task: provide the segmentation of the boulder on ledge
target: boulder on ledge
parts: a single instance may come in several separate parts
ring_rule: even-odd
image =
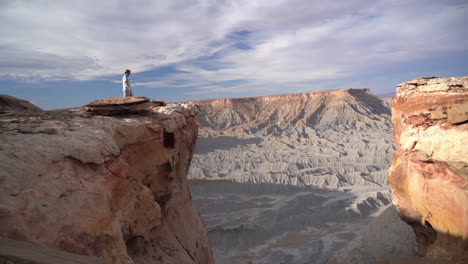
[[[104,116],[127,114],[136,114],[148,111],[150,109],[157,106],[163,106],[165,105],[164,101],[160,100],[153,100],[151,103],[149,98],[145,97],[111,97],[92,101],[82,107],[83,111],[95,115],[106,115]]]

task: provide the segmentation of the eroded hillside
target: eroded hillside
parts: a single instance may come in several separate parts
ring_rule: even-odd
[[[188,177],[203,179],[227,179],[239,182],[260,182],[290,184],[300,186],[337,187],[350,186],[380,186],[386,184],[386,171],[390,163],[390,155],[394,150],[390,117],[390,110],[386,102],[372,95],[368,89],[346,89],[340,90],[274,96],[198,101],[203,111],[196,119],[200,124],[200,137],[190,172]]]
[[[329,257],[366,229],[368,217],[390,203],[390,194],[386,179],[391,156],[394,150],[389,106],[387,102],[372,95],[368,89],[345,89],[341,90],[261,97],[197,101],[203,111],[196,117],[200,125],[200,134],[189,174],[194,201],[200,208],[207,227],[217,263],[233,264],[253,262],[257,264],[302,263],[325,263]]]

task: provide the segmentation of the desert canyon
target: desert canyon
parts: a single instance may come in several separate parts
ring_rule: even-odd
[[[208,100],[168,104],[143,98],[110,98],[92,102],[81,108],[44,111],[26,101],[4,95],[0,96],[0,263],[197,263],[201,264],[406,263],[468,263],[468,76],[449,78],[419,78],[398,85],[394,99],[376,97],[367,89],[347,89],[272,96]]]

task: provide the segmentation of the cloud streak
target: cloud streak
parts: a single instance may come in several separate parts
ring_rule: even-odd
[[[187,94],[202,94],[210,91],[221,93],[237,90],[281,89],[281,85],[293,87],[305,87],[304,83],[320,80],[346,77],[365,71],[372,71],[441,53],[464,51],[468,46],[468,38],[464,28],[468,21],[467,15],[468,5],[466,1],[380,0],[321,1],[301,0],[253,0],[223,1],[210,0],[188,1],[182,0],[152,1],[148,0],[132,1],[64,1],[60,3],[45,0],[31,1],[10,1],[0,12],[0,23],[10,26],[4,28],[0,42],[1,75],[10,78],[40,78],[88,80],[121,73],[124,68],[131,68],[133,72],[149,71],[159,67],[171,65],[178,71],[159,80],[135,83],[134,86],[153,87],[187,87],[200,86],[199,91],[187,92]],[[244,79],[245,83],[232,86],[224,86],[218,83]]]

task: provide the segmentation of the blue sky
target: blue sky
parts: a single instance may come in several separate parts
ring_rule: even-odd
[[[53,109],[79,106],[94,99],[121,95],[121,76],[126,67],[132,70],[131,82],[135,95],[174,101],[265,95],[345,88],[371,88],[374,94],[393,93],[397,84],[420,76],[437,76],[444,77],[468,75],[468,0],[358,0],[336,1],[294,0],[187,0],[90,1],[11,0],[2,4],[0,11],[2,34],[0,41],[0,94],[7,94],[26,99],[45,109]]]

